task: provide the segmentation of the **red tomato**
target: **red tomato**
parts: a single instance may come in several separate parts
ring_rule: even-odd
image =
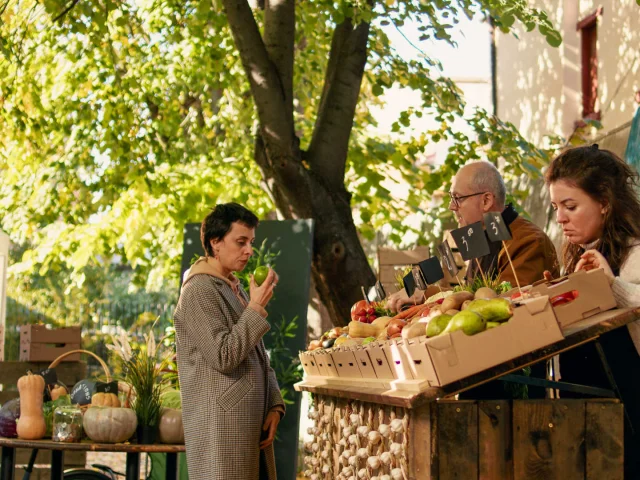
[[[551,298],[550,302],[554,308],[555,307],[572,302],[579,296],[579,292],[576,290],[570,291],[558,295]]]
[[[360,300],[353,305],[351,309],[351,319],[354,321],[361,321],[356,318],[357,317],[362,316],[366,316],[366,310],[368,306],[367,302],[364,300]]]

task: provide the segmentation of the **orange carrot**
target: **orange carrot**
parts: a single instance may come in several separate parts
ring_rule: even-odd
[[[409,308],[403,311],[398,313],[397,315],[392,318],[396,319],[404,319],[415,314],[418,310],[424,306],[423,304],[419,304]]]

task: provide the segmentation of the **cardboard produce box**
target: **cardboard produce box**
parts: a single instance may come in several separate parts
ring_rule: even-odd
[[[428,381],[431,386],[442,386],[490,368],[514,358],[556,342],[562,340],[563,336],[547,296],[539,296],[525,301],[514,309],[514,315],[509,321],[498,327],[470,336],[465,335],[461,330],[431,338],[419,337],[405,341],[404,346],[409,362],[410,369],[415,380]]]
[[[303,370],[307,376],[321,376],[315,360],[315,355],[310,352],[300,352],[299,356]]]
[[[548,296],[553,307],[557,320],[562,328],[581,320],[616,307],[616,302],[609,282],[602,269],[587,271],[579,271],[558,279],[532,285],[531,292],[535,295]],[[577,296],[571,293],[577,291]]]
[[[362,378],[363,376],[358,366],[358,362],[353,352],[350,347],[338,347],[331,350],[331,356],[334,360],[339,377],[344,378]]]

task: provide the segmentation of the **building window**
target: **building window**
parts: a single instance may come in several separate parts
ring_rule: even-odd
[[[602,15],[603,7],[601,6],[592,14],[577,23],[577,29],[580,33],[581,41],[582,99],[583,107],[582,117],[590,119],[600,119],[600,112],[595,111],[597,95],[598,79],[597,38],[597,20],[598,16]]]

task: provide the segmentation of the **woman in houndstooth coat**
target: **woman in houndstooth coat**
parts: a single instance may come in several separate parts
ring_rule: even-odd
[[[201,224],[201,239],[207,256],[198,260],[187,273],[174,317],[176,332],[178,370],[181,387],[187,461],[190,480],[276,480],[275,462],[272,445],[278,423],[285,412],[284,404],[262,340],[263,335],[270,329],[264,309],[271,297],[278,278],[272,269],[260,287],[252,278],[248,296],[232,272],[243,271],[253,251],[252,246],[258,221],[254,214],[240,205],[231,203],[216,206]]]

